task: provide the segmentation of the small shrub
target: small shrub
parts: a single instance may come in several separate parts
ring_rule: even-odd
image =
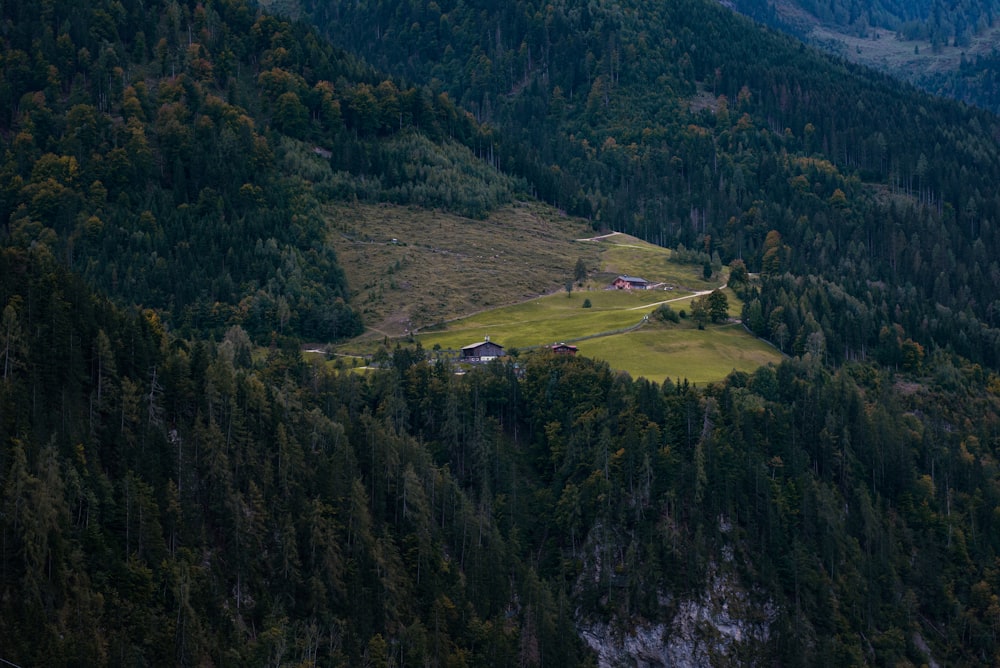
[[[680,319],[680,315],[671,308],[669,304],[663,304],[657,308],[655,312],[656,317],[665,322],[669,322],[678,323]]]
[[[592,306],[591,302],[588,297],[583,301],[582,307],[585,308],[591,308]]]

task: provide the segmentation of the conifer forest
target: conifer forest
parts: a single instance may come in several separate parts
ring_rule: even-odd
[[[944,97],[817,50],[712,1],[534,0],[5,0],[0,3],[0,664],[20,666],[821,666],[1000,666],[1000,120],[987,98]],[[386,337],[376,365],[364,371],[303,354],[304,343],[350,341],[369,327],[331,238],[336,212],[352,205],[449,212],[477,225],[492,212],[525,200],[586,222],[597,233],[618,232],[725,265],[745,330],[773,345],[783,361],[700,385],[682,377],[636,378],[589,357],[517,350],[462,374],[416,341]],[[854,26],[866,15],[921,35],[956,40],[992,25],[996,2],[908,3],[836,1],[811,10]],[[989,91],[989,65],[962,64]]]

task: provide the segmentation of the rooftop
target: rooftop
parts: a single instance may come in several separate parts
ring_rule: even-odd
[[[487,338],[486,340],[464,346],[460,350],[468,350],[477,348],[490,343],[499,348],[503,348],[503,345],[491,341]]]

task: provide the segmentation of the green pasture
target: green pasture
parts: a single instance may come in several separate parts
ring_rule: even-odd
[[[638,276],[657,283],[665,283],[697,291],[716,288],[724,283],[724,275],[718,274],[706,281],[703,277],[703,269],[701,265],[679,263],[672,260],[672,251],[624,234],[616,234],[593,241],[584,241],[580,243],[600,245],[601,253],[600,271],[606,274]]]
[[[453,351],[489,338],[507,348],[529,349],[566,341],[578,346],[581,354],[605,360],[614,368],[659,381],[670,376],[702,384],[723,378],[734,369],[749,370],[781,358],[774,349],[746,333],[741,326],[709,326],[700,332],[689,318],[671,326],[646,317],[665,301],[676,311],[690,311],[694,293],[716,289],[726,281],[724,272],[704,281],[701,266],[675,262],[671,251],[620,233],[596,240],[565,240],[558,247],[540,232],[545,227],[523,210],[508,212],[520,224],[517,247],[500,245],[505,237],[473,238],[464,226],[461,235],[451,229],[458,224],[444,217],[405,219],[398,210],[368,212],[383,224],[381,236],[434,240],[433,248],[426,242],[345,244],[343,254],[358,254],[356,266],[379,266],[374,254],[386,254],[389,269],[374,272],[391,288],[379,287],[378,297],[366,301],[377,324],[368,335],[336,347],[341,354],[372,355],[381,348],[416,340],[429,352],[436,347]],[[542,297],[527,298],[532,285],[550,286],[563,265],[566,278],[576,258],[584,258],[592,272],[584,287],[574,284],[569,295],[562,289]],[[638,275],[672,289],[621,291],[608,288],[611,277],[618,274]],[[496,307],[430,326],[427,320],[489,306],[491,301]],[[522,272],[503,273],[512,260],[518,265],[534,268],[529,282]],[[740,316],[741,302],[726,288],[731,318]],[[398,338],[399,323],[417,325],[419,334]],[[357,228],[370,232],[377,227],[370,220]],[[357,276],[355,284],[363,286],[364,275]],[[353,366],[344,359],[340,363],[345,369]],[[582,308],[587,299],[592,307]],[[463,273],[465,263],[471,273]]]
[[[444,330],[424,333],[417,337],[425,349],[431,350],[436,345],[449,351],[484,340],[485,336],[507,348],[525,349],[563,341],[574,342],[581,354],[608,362],[613,368],[661,382],[666,378],[684,379],[700,384],[721,380],[735,369],[749,372],[764,364],[780,361],[781,356],[774,348],[750,335],[738,324],[708,326],[700,331],[689,318],[678,325],[667,325],[655,320],[643,322],[643,317],[653,312],[658,304],[668,299],[674,311],[689,310],[692,294],[660,290],[640,291],[592,290],[550,295],[511,306],[495,309],[451,322]],[[742,304],[727,288],[731,316],[738,316]],[[639,329],[599,336],[640,325]],[[591,300],[592,308],[581,308],[585,299]]]
[[[572,340],[634,326],[640,323],[645,315],[653,311],[657,302],[685,295],[676,291],[639,291],[592,290],[570,293],[569,297],[565,292],[538,298],[511,306],[495,309],[450,322],[445,330],[419,334],[417,338],[426,350],[437,344],[442,348],[456,350],[464,346],[483,340],[486,335],[507,348],[514,347],[522,348]],[[592,308],[582,308],[585,299],[591,300]]]
[[[778,363],[782,357],[776,349],[746,332],[740,324],[709,326],[704,330],[688,327],[671,328],[650,326],[625,334],[596,338],[578,343],[579,354],[606,361],[612,368],[625,371],[634,377],[644,377],[657,383],[669,378],[673,380],[684,379],[700,385],[723,379],[734,370],[750,372],[770,362]]]

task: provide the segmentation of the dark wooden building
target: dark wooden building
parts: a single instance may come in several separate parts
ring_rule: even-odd
[[[579,349],[575,346],[564,343],[559,343],[555,344],[551,347],[552,352],[556,354],[567,355],[575,355]]]
[[[504,355],[504,350],[502,345],[490,341],[488,336],[484,341],[462,347],[460,361],[475,363],[487,362]]]

